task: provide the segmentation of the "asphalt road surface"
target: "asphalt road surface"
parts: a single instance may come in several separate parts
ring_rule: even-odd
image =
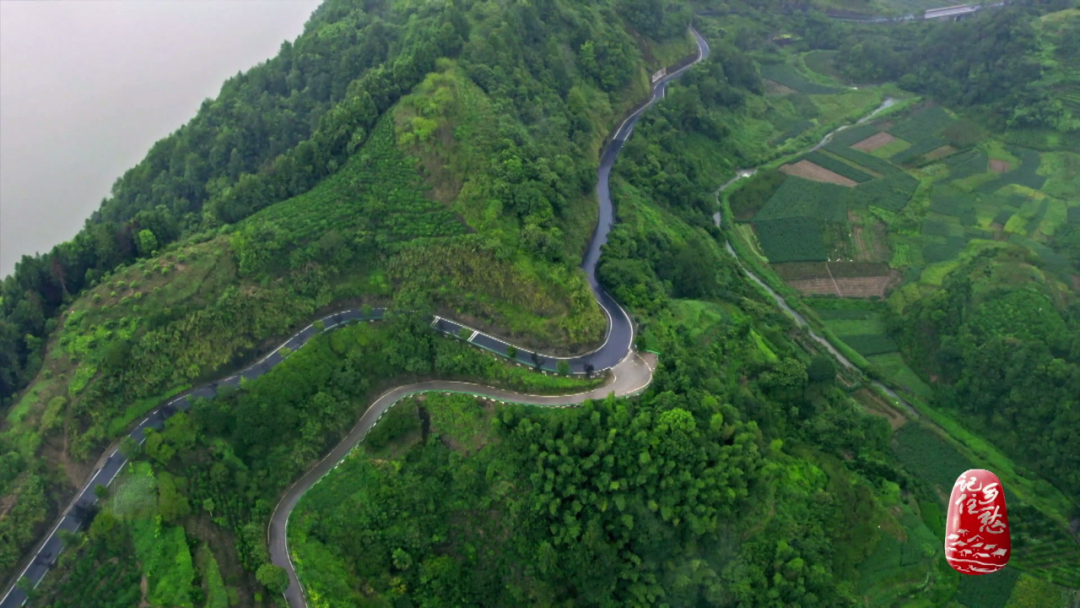
[[[568,362],[572,373],[611,370],[613,381],[601,388],[587,393],[554,397],[528,395],[465,383],[439,381],[402,386],[383,395],[371,405],[347,437],[326,457],[289,489],[275,510],[268,533],[273,562],[287,569],[291,582],[286,597],[292,608],[306,607],[304,596],[287,551],[286,528],[289,515],[302,494],[345,456],[363,437],[393,403],[408,395],[433,391],[457,391],[499,400],[543,406],[567,406],[613,394],[620,396],[638,393],[651,381],[653,366],[632,351],[634,328],[628,314],[600,285],[595,273],[601,249],[614,222],[608,182],[611,170],[620,150],[644,111],[663,96],[667,85],[694,64],[708,57],[709,46],[696,30],[691,30],[698,44],[698,56],[693,62],[663,77],[654,84],[650,97],[617,128],[602,153],[598,173],[599,220],[582,263],[595,297],[609,319],[605,342],[596,351],[572,357],[555,357],[518,348],[516,358],[521,363],[554,372],[560,359]],[[115,443],[107,451],[97,468],[46,535],[33,550],[32,557],[13,580],[9,581],[0,600],[0,608],[16,608],[26,603],[27,595],[17,581],[23,579],[34,589],[55,563],[63,547],[59,530],[73,531],[88,528],[98,500],[94,493],[95,485],[109,486],[128,461]],[[127,435],[139,444],[145,442],[145,428],[161,429],[167,419],[176,413],[190,409],[192,398],[213,398],[221,387],[238,387],[241,378],[251,380],[266,373],[283,360],[280,351],[285,348],[295,351],[321,332],[352,322],[374,321],[383,318],[384,309],[373,309],[366,314],[359,308],[351,308],[321,318],[324,328],[317,329],[314,322],[295,334],[256,363],[236,374],[184,394],[155,409]],[[438,330],[461,337],[463,328],[471,330],[469,342],[505,356],[511,344],[443,317],[435,317],[431,325]]]
[[[326,474],[338,466],[345,457],[365,436],[391,406],[405,397],[425,392],[466,393],[498,401],[550,407],[567,407],[581,403],[587,399],[604,399],[610,394],[625,396],[639,393],[651,382],[654,364],[632,351],[621,363],[611,370],[613,380],[601,387],[588,392],[570,395],[554,396],[529,395],[467,383],[448,381],[431,381],[397,387],[380,396],[365,412],[350,432],[329,454],[289,488],[273,512],[268,531],[268,539],[271,561],[287,570],[291,583],[284,594],[291,608],[306,608],[305,595],[288,550],[287,527],[290,516],[299,499]]]

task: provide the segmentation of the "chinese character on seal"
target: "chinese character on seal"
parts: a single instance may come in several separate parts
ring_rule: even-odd
[[[1004,491],[999,478],[992,472],[980,469],[973,469],[965,472],[959,476],[952,490],[949,504],[946,530],[945,553],[948,563],[960,573],[974,575],[993,573],[1005,567],[1011,554],[1011,542]]]

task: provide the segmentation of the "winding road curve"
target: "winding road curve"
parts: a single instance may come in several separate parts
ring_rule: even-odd
[[[567,361],[573,374],[610,370],[612,380],[598,389],[574,395],[549,396],[531,395],[461,382],[435,381],[399,386],[377,398],[342,442],[288,489],[273,513],[268,531],[272,562],[287,569],[291,584],[284,595],[292,608],[307,608],[305,598],[287,549],[286,529],[289,516],[302,494],[342,460],[369,431],[389,407],[404,397],[425,392],[459,392],[496,400],[551,407],[565,407],[612,394],[622,396],[640,393],[651,382],[654,365],[632,350],[634,330],[629,314],[601,287],[595,272],[601,249],[615,220],[609,190],[609,174],[621,149],[644,110],[663,97],[667,84],[709,55],[709,45],[699,33],[691,28],[699,49],[696,59],[654,83],[650,97],[621,123],[602,152],[598,172],[599,220],[581,264],[592,290],[609,321],[604,343],[595,351],[572,357],[557,357],[517,349],[516,361],[553,372],[561,359]],[[29,561],[7,586],[0,601],[0,608],[16,608],[25,604],[28,594],[16,582],[23,579],[35,589],[64,550],[59,531],[72,532],[87,527],[98,499],[93,492],[97,485],[109,486],[128,462],[116,443],[106,450],[107,454],[43,539],[36,546]],[[190,409],[192,398],[213,398],[222,387],[237,387],[242,379],[251,380],[260,377],[284,360],[282,349],[296,350],[320,333],[353,322],[380,320],[386,310],[351,308],[325,316],[302,329],[257,362],[238,373],[186,393],[155,409],[126,436],[142,445],[147,428],[160,429],[171,415]],[[465,329],[472,332],[467,341],[506,357],[510,343],[451,320],[436,316],[431,322],[434,329],[460,337]]]
[[[272,514],[268,534],[271,561],[288,572],[290,583],[284,595],[291,608],[307,608],[305,595],[288,550],[287,528],[289,517],[302,495],[337,465],[363,438],[393,404],[408,396],[425,392],[460,392],[500,401],[551,407],[566,407],[581,403],[587,399],[601,399],[610,394],[621,396],[637,394],[651,382],[653,365],[632,350],[633,327],[626,312],[600,285],[596,275],[596,268],[602,247],[615,220],[609,190],[610,172],[624,143],[645,110],[663,96],[667,84],[695,64],[708,57],[709,46],[702,36],[691,28],[698,46],[698,55],[694,61],[660,79],[654,84],[650,98],[633,112],[615,131],[601,155],[598,174],[599,219],[582,264],[594,294],[609,318],[608,338],[600,349],[587,355],[570,359],[571,367],[576,371],[593,361],[601,362],[611,370],[613,380],[601,388],[573,395],[553,396],[529,395],[460,382],[434,381],[398,387],[384,394],[373,403],[346,437],[321,461],[288,489]]]

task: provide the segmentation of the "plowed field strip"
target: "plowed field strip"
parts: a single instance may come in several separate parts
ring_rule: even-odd
[[[865,298],[873,296],[884,297],[886,289],[890,281],[890,276],[880,276],[876,277],[808,279],[789,281],[789,285],[804,295],[838,295],[842,297]]]
[[[806,160],[803,160],[793,164],[784,165],[780,170],[788,174],[819,182],[834,184],[847,187],[853,187],[857,185],[857,182],[811,162]]]
[[[851,146],[852,148],[866,152],[870,152],[896,141],[897,137],[885,132],[881,132],[865,139]]]

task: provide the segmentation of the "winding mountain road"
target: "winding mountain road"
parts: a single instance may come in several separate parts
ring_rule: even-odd
[[[604,344],[592,352],[571,357],[558,357],[536,353],[517,347],[516,361],[553,372],[561,359],[567,361],[573,374],[610,370],[612,378],[605,386],[582,394],[554,396],[530,395],[462,382],[436,381],[399,386],[377,398],[342,442],[288,489],[273,513],[268,531],[272,562],[287,569],[291,584],[284,595],[292,608],[306,608],[306,601],[287,549],[287,520],[300,497],[359,443],[387,409],[402,398],[424,392],[460,392],[496,400],[551,407],[565,407],[612,394],[619,396],[638,394],[651,382],[654,364],[632,350],[635,329],[628,314],[601,286],[595,273],[601,250],[615,219],[609,188],[610,172],[619,153],[644,110],[663,97],[667,84],[709,55],[709,45],[699,33],[691,28],[698,47],[697,57],[687,65],[664,76],[653,85],[650,97],[628,116],[613,133],[601,156],[598,173],[599,220],[581,264],[595,297],[609,320]],[[46,536],[40,540],[21,572],[5,586],[0,608],[16,608],[27,603],[27,594],[19,579],[35,589],[56,562],[64,547],[59,532],[86,529],[98,500],[93,491],[97,485],[109,486],[128,461],[117,443],[109,447],[94,472],[64,510]],[[127,436],[142,445],[147,428],[160,429],[171,415],[190,409],[192,398],[213,398],[222,387],[237,387],[242,379],[251,380],[262,376],[284,360],[281,349],[297,350],[317,335],[347,323],[380,320],[386,310],[351,308],[325,316],[302,329],[257,362],[235,374],[183,394],[152,411]],[[431,321],[434,329],[460,337],[466,328],[472,332],[467,342],[505,356],[512,344],[451,320],[437,316]]]
[[[458,382],[436,381],[398,387],[381,396],[371,405],[351,431],[327,456],[289,488],[271,516],[268,539],[272,563],[285,568],[291,581],[284,595],[291,608],[307,608],[306,598],[288,549],[287,528],[289,517],[302,495],[338,464],[363,438],[393,404],[408,396],[425,392],[461,392],[495,400],[550,407],[565,407],[581,403],[587,399],[601,399],[610,394],[621,396],[636,394],[643,390],[651,380],[654,366],[632,350],[633,326],[627,313],[600,285],[596,275],[596,269],[602,247],[614,222],[614,214],[609,187],[610,174],[621,148],[645,110],[663,96],[668,83],[682,74],[693,65],[708,57],[709,46],[696,30],[691,29],[698,46],[698,54],[694,61],[658,80],[654,85],[649,99],[630,114],[615,131],[601,155],[598,173],[597,191],[599,203],[599,219],[582,264],[593,292],[609,319],[608,335],[603,346],[593,353],[569,359],[573,371],[593,363],[599,369],[611,369],[613,380],[601,388],[574,395],[552,396],[527,395],[510,391]],[[482,344],[504,354],[498,345]]]

